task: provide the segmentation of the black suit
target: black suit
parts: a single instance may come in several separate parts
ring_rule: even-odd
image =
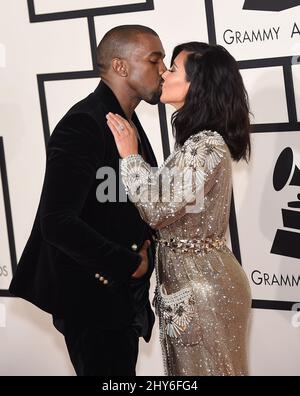
[[[137,252],[145,240],[151,238],[152,231],[140,217],[138,211],[130,201],[119,203],[119,156],[113,136],[106,124],[106,113],[111,112],[125,116],[114,94],[104,82],[100,82],[95,92],[72,107],[57,125],[48,142],[46,171],[40,203],[31,234],[23,253],[10,287],[11,293],[29,301],[58,318],[79,327],[85,326],[96,328],[108,334],[128,328],[139,316],[143,317],[141,334],[148,342],[154,320],[148,297],[149,281],[154,265],[151,253],[148,273],[139,280],[132,280],[131,275],[138,268],[141,259]],[[116,173],[116,202],[99,202],[96,197],[97,188],[104,179],[96,179],[96,171],[102,167],[112,167]],[[144,151],[150,164],[156,167],[156,161],[148,140],[135,114],[132,119],[138,130]],[[121,183],[121,196],[125,196],[123,185]],[[100,276],[106,279],[108,283],[100,282]]]

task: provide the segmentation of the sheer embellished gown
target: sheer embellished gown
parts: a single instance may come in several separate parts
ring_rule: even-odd
[[[221,135],[216,132],[202,131],[190,137],[181,147],[177,146],[159,169],[151,169],[139,154],[123,158],[121,165],[122,179],[130,199],[135,203],[143,219],[157,231],[156,268],[157,282],[154,303],[160,321],[160,337],[166,375],[216,375],[247,375],[247,335],[251,301],[249,282],[242,268],[226,245],[225,234],[229,219],[232,183],[230,152]]]

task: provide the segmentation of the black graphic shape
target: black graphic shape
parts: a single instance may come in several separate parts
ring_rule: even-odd
[[[158,106],[160,125],[162,142],[164,161],[170,154],[170,145],[169,141],[168,130],[166,112],[166,108],[164,104],[160,103],[159,102]]]
[[[298,201],[289,202],[288,205],[288,207],[295,208],[300,208],[300,194],[297,195]],[[298,168],[297,167],[298,174],[293,177],[291,183],[290,181],[290,185],[296,185],[295,182],[296,177],[298,179],[300,178],[300,172]],[[298,223],[298,227],[295,227],[300,229],[300,223]],[[298,183],[300,181],[297,181],[297,182]],[[299,185],[300,185],[300,182],[299,184],[296,184]]]
[[[290,147],[286,147],[280,154],[276,162],[273,175],[273,185],[276,192],[283,189],[287,183],[294,186],[300,186],[300,169],[295,165],[293,170],[294,161],[293,158],[293,152]],[[275,236],[271,250],[271,253],[287,257],[300,258],[300,231],[295,231],[278,229]],[[288,203],[288,207],[296,209],[297,210],[282,209],[283,226],[291,229],[300,230],[300,194],[297,195],[298,201],[293,201]],[[290,178],[290,183],[287,182]]]
[[[273,184],[274,188],[276,191],[280,191],[286,184],[290,175],[293,163],[293,153],[291,148],[289,147],[288,147],[283,150],[279,156],[275,165],[273,176]]]
[[[291,174],[293,165],[293,152],[291,148],[287,146],[281,153],[278,158],[274,169],[273,178],[273,185],[275,190],[278,191],[282,189],[286,184]],[[289,185],[300,186],[300,171],[296,165]],[[298,207],[298,205],[295,206]]]
[[[10,273],[14,274],[17,266],[15,244],[13,226],[11,211],[9,191],[8,184],[6,167],[5,156],[3,141],[2,137],[0,135],[0,168],[2,184],[2,190],[4,201],[5,212],[7,233],[8,237],[9,250],[10,250],[11,269]],[[0,289],[0,296],[11,296],[8,290]]]
[[[216,36],[215,21],[214,14],[213,1],[211,0],[205,0],[205,6],[207,23],[208,35],[208,40],[210,44],[217,44]]]
[[[300,5],[300,0],[245,0],[244,4],[243,9],[249,10],[266,11],[282,11],[290,8],[295,7]]]

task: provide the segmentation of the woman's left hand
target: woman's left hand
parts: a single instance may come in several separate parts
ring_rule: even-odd
[[[124,158],[130,155],[134,154],[138,154],[138,143],[136,131],[134,127],[125,119],[119,115],[111,113],[108,113],[106,116],[108,125],[110,129],[114,136],[115,141],[121,158]]]

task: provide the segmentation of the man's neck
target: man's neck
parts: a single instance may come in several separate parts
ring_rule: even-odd
[[[116,85],[109,82],[110,81],[103,80],[105,83],[112,91],[116,97],[126,117],[130,122],[132,117],[132,116],[136,107],[137,107],[140,102],[140,101],[128,87],[124,86]]]

